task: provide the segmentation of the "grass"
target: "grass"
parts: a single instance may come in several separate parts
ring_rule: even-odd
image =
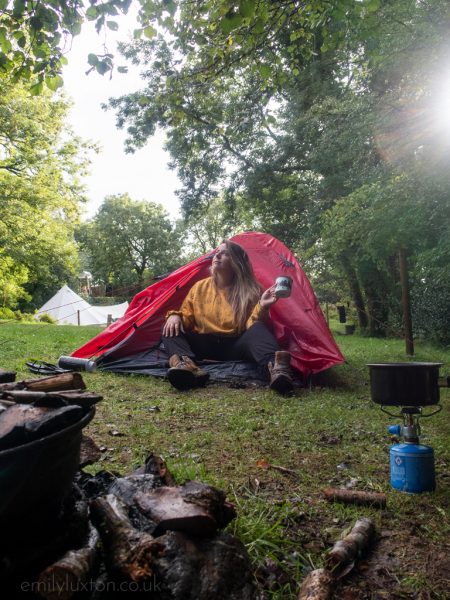
[[[89,389],[103,394],[104,399],[87,431],[104,450],[101,460],[88,470],[110,469],[125,474],[143,462],[151,451],[163,456],[178,482],[197,479],[224,489],[237,508],[238,518],[229,527],[246,545],[255,567],[255,575],[271,600],[296,598],[302,577],[311,569],[322,565],[326,551],[360,515],[373,516],[377,527],[378,541],[374,548],[338,586],[336,598],[352,593],[351,598],[449,598],[450,580],[450,475],[450,449],[449,390],[441,390],[442,413],[430,419],[423,419],[422,443],[433,445],[436,454],[437,492],[417,495],[402,494],[392,489],[389,482],[389,447],[391,442],[385,427],[393,422],[370,399],[367,363],[377,361],[405,361],[404,342],[398,339],[385,340],[339,335],[341,325],[332,323],[336,338],[348,362],[316,377],[311,388],[299,390],[294,398],[283,398],[266,389],[232,389],[217,385],[182,393],[170,388],[166,381],[149,377],[128,377],[99,372],[83,375]],[[19,378],[31,377],[24,363],[33,358],[55,363],[60,355],[69,353],[99,332],[99,328],[3,323],[0,327],[0,367],[17,370]],[[321,489],[330,485],[385,492],[389,502],[386,510],[325,503]],[[444,362],[441,375],[450,374],[450,351],[417,342],[415,360]],[[257,466],[260,459],[290,469],[292,473]],[[112,436],[113,429],[124,435]]]

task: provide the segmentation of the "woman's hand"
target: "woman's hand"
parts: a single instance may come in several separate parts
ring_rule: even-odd
[[[259,301],[262,308],[267,309],[269,309],[278,299],[276,295],[275,294],[275,285],[271,286],[271,287],[264,291]]]
[[[178,315],[170,315],[166,321],[163,328],[163,333],[162,331],[164,337],[172,337],[180,335],[180,331],[184,333],[185,332],[182,321],[181,317]]]

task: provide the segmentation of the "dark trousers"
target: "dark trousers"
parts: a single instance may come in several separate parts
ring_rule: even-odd
[[[187,331],[177,336],[171,337],[162,337],[163,342],[169,356],[176,354],[180,356],[188,356],[194,360],[210,359],[219,361],[238,360],[251,361],[256,363],[261,374],[267,377],[267,364],[274,361],[274,355],[279,349],[276,339],[266,325],[262,321],[258,321],[238,337],[226,337],[213,334],[200,334]]]

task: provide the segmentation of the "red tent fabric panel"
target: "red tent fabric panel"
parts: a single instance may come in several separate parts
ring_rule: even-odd
[[[274,333],[281,347],[291,353],[291,365],[306,375],[324,370],[345,361],[332,336],[309,281],[292,252],[283,244],[269,234],[250,232],[235,236],[231,239],[242,246],[249,255],[257,279],[265,290],[271,286],[277,276],[286,275],[293,279],[292,296],[281,299],[271,308],[271,320]],[[190,288],[195,282],[208,276],[212,257],[212,252],[199,258],[172,273],[165,279],[152,285],[135,296],[124,316],[82,347],[74,352],[73,356],[85,358],[98,357],[108,351],[108,356],[119,358],[139,352],[156,344],[160,338],[161,327],[167,311],[178,308]]]

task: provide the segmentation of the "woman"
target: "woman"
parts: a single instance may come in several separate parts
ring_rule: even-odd
[[[270,374],[270,387],[281,393],[291,392],[293,387],[289,364],[290,360],[289,352],[280,351],[276,340],[264,323],[269,314],[269,309],[278,299],[275,294],[275,285],[262,293],[245,250],[236,243],[226,240],[218,248],[212,261],[211,276],[196,283],[188,293],[179,311],[169,311],[163,330],[163,343],[169,355],[168,379],[177,389],[188,389],[206,382],[210,376],[195,364],[194,359],[237,360],[248,360],[256,363],[260,372],[266,375]]]

